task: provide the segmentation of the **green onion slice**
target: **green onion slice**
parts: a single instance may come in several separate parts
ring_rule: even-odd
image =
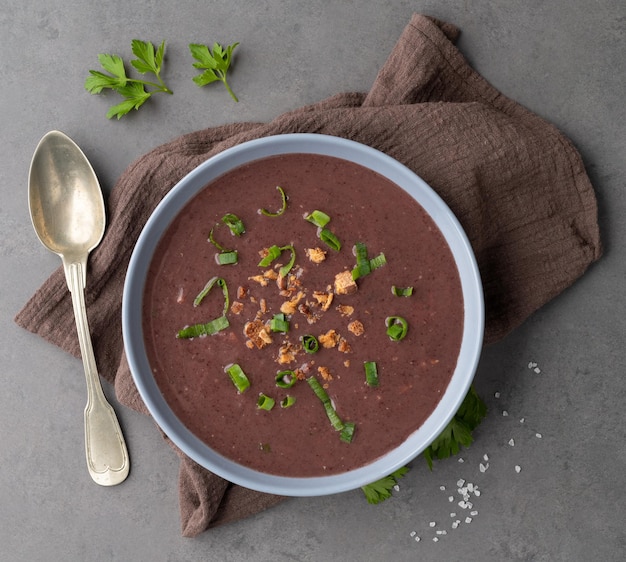
[[[293,396],[288,395],[280,402],[281,408],[286,408],[290,407],[294,405],[297,399]]]
[[[207,323],[202,323],[188,326],[180,330],[177,334],[177,338],[188,339],[203,336],[213,335],[229,327],[229,322],[226,316],[221,316]]]
[[[408,329],[408,325],[407,321],[403,318],[399,316],[391,316],[386,318],[385,323],[387,327],[387,335],[394,341],[398,341],[402,340],[406,336]]]
[[[285,212],[287,205],[287,199],[286,195],[284,191],[280,186],[276,186],[276,189],[280,192],[282,205],[281,208],[277,212],[273,213],[263,208],[258,211],[265,216],[272,217],[276,217],[281,215]]]
[[[279,313],[274,315],[274,316],[270,321],[270,327],[271,331],[276,332],[280,332],[285,333],[289,331],[290,324],[288,320],[286,320],[284,313]]]
[[[277,373],[275,379],[276,386],[283,388],[290,388],[296,383],[297,379],[294,370],[285,370]]]
[[[216,260],[219,265],[227,265],[236,264],[238,261],[238,253],[235,249],[231,251],[223,252],[216,254]]]
[[[197,307],[216,284],[221,287],[224,299],[223,316],[226,316],[228,310],[230,305],[229,298],[228,288],[225,279],[216,276],[210,279],[200,293],[195,297],[193,304],[194,307]]]
[[[341,243],[335,234],[326,228],[322,228],[319,233],[319,238],[327,245],[333,250],[338,251],[341,249]]]
[[[340,433],[340,439],[347,443],[351,443],[354,435],[355,429],[355,424],[352,422],[345,422],[342,429]]]
[[[386,260],[385,255],[381,252],[379,255],[374,258],[371,259],[369,263],[370,263],[370,267],[372,271],[381,267],[386,264]]]
[[[274,399],[262,393],[261,393],[257,401],[257,408],[263,410],[270,411],[274,407],[275,403]]]
[[[318,398],[322,403],[330,402],[330,399],[324,388],[314,376],[312,376],[307,379],[308,383]]]
[[[319,343],[316,337],[310,334],[301,336],[301,341],[303,348],[306,353],[312,354],[317,352],[319,348]]]
[[[243,370],[237,363],[226,366],[224,370],[228,374],[239,393],[243,393],[249,388],[250,384],[249,380],[245,374]]]
[[[413,287],[411,286],[403,288],[393,285],[391,289],[392,293],[396,296],[403,297],[408,297],[412,295],[413,293]]]
[[[216,241],[214,237],[214,231],[216,227],[215,227],[210,230],[208,239],[210,243],[211,243],[221,252],[229,252],[230,250],[226,248]]]
[[[241,236],[245,231],[245,227],[242,220],[234,214],[228,213],[221,218],[222,222],[228,226],[232,234],[236,236]]]
[[[280,268],[279,273],[284,278],[294,266],[296,258],[296,253],[293,245],[286,245],[281,247],[274,245],[267,249],[267,255],[259,262],[258,266],[263,267],[267,267],[275,260],[280,257],[283,251],[290,251],[291,255],[289,262],[284,266]]]
[[[304,218],[316,226],[322,228],[326,226],[330,220],[330,216],[323,212],[318,210],[314,210],[313,212],[305,216]]]
[[[364,362],[364,366],[366,381],[367,385],[371,387],[375,387],[379,385],[379,381],[376,362],[369,361]]]

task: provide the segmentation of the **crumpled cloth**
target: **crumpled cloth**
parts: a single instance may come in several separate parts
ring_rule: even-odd
[[[322,133],[352,139],[379,149],[411,168],[439,193],[459,219],[472,244],[482,276],[486,306],[485,343],[497,341],[523,322],[527,317],[574,282],[602,254],[595,195],[577,150],[556,128],[496,90],[471,68],[454,44],[459,31],[455,26],[420,15],[413,15],[368,93],[345,93],[284,114],[268,123],[235,123],[186,134],[152,150],[129,166],[119,179],[109,198],[110,225],[102,243],[91,255],[86,303],[100,375],[115,385],[116,396],[123,405],[148,414],[132,380],[124,354],[121,327],[121,307],[123,284],[128,262],[139,233],[153,209],[180,178],[211,156],[249,139],[285,133]],[[179,495],[183,536],[196,536],[208,528],[247,517],[281,501],[279,497],[253,491],[231,484],[201,467],[175,448],[180,456]],[[16,323],[75,355],[80,355],[69,294],[61,268],[49,278],[16,316]]]

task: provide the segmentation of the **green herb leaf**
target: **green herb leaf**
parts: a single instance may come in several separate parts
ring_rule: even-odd
[[[156,92],[173,93],[164,83],[160,76],[166,42],[162,42],[156,52],[153,44],[135,39],[131,44],[133,52],[137,58],[131,61],[131,65],[142,74],[150,72],[156,76],[156,82],[132,78],[127,75],[123,59],[117,55],[99,54],[98,59],[102,67],[108,74],[95,70],[89,70],[89,75],[85,81],[85,89],[92,94],[99,94],[104,89],[112,89],[123,97],[124,101],[110,108],[107,114],[107,118],[117,117],[119,119],[134,109],[136,110],[142,105]],[[152,88],[148,91],[146,87]]]
[[[205,70],[201,74],[194,77],[193,80],[199,87],[201,87],[216,81],[221,81],[235,102],[238,102],[238,99],[230,87],[226,79],[227,73],[231,65],[233,51],[240,44],[237,42],[224,48],[218,42],[214,43],[212,51],[207,45],[199,44],[189,44],[189,48],[192,56],[196,61],[193,65],[196,69]]]
[[[432,471],[434,459],[443,459],[459,453],[461,446],[469,447],[473,441],[472,432],[481,422],[487,412],[486,406],[480,398],[472,385],[469,391],[458,411],[443,431],[423,453],[425,460]]]
[[[397,485],[399,479],[405,475],[408,472],[409,468],[405,466],[397,470],[391,474],[375,482],[361,487],[369,504],[377,504],[391,497],[394,486]]]

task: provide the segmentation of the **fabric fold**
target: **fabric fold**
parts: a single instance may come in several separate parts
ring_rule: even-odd
[[[412,169],[439,193],[459,219],[470,240],[480,268],[486,303],[486,344],[501,339],[582,275],[602,253],[595,196],[578,151],[556,128],[496,90],[470,67],[453,42],[460,32],[455,26],[420,15],[413,15],[368,93],[343,93],[277,117],[269,123],[235,123],[197,131],[172,140],[137,159],[119,178],[109,198],[109,227],[102,243],[91,255],[86,301],[100,375],[113,384],[120,403],[149,415],[133,381],[124,353],[121,331],[121,306],[124,278],[132,250],[146,220],[165,194],[186,174],[210,157],[242,142],[271,135],[302,132],[327,134],[352,139],[383,151]],[[182,533],[193,537],[211,527],[244,518],[276,504],[283,498],[253,491],[231,484],[203,468],[174,447],[180,456],[179,493]],[[79,353],[69,292],[60,268],[45,282],[16,316],[16,323],[78,357]]]

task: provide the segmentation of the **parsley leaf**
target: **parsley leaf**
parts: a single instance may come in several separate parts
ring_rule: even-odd
[[[220,80],[236,103],[238,99],[230,87],[226,79],[226,76],[232,61],[232,54],[234,50],[239,44],[238,42],[228,46],[224,49],[218,42],[214,43],[212,51],[207,45],[199,44],[189,44],[189,48],[192,55],[197,62],[193,63],[194,68],[204,70],[203,73],[193,77],[193,81],[200,87]]]
[[[89,70],[89,75],[85,82],[85,89],[92,94],[99,94],[104,89],[112,89],[123,97],[124,101],[110,108],[107,114],[107,118],[117,117],[119,119],[133,109],[137,110],[144,103],[156,92],[173,93],[164,83],[160,75],[165,51],[165,42],[163,41],[156,50],[153,44],[135,39],[131,44],[133,54],[138,58],[131,60],[131,65],[141,74],[152,73],[156,78],[156,82],[132,78],[127,75],[123,59],[117,55],[99,54],[98,59],[106,73],[95,70]],[[150,90],[145,89],[150,86]]]
[[[459,453],[461,446],[469,447],[473,441],[472,432],[481,422],[487,412],[486,406],[476,392],[472,385],[469,391],[458,411],[443,431],[431,444],[424,452],[423,454],[431,471],[433,467],[433,459],[443,459]]]
[[[361,487],[369,504],[377,504],[391,497],[393,488],[397,484],[398,480],[408,472],[409,468],[405,466],[398,469],[390,475],[370,484]]]

